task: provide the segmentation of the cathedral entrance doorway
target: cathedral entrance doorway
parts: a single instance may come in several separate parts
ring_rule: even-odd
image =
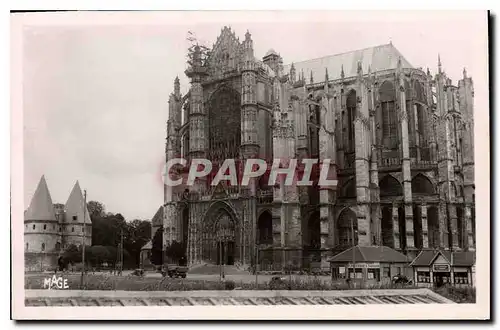
[[[205,218],[205,224],[202,235],[203,235],[203,241],[202,256],[204,261],[211,264],[222,265],[234,265],[238,258],[237,252],[238,248],[237,240],[239,238],[237,234],[235,216],[231,209],[224,203],[218,203],[212,207],[211,207]]]
[[[234,265],[234,245],[235,247],[234,241],[219,241],[221,242],[217,242],[217,249],[219,252],[217,258],[216,264],[219,265],[223,264],[226,265]]]
[[[226,212],[222,212],[216,220],[215,227],[216,232],[217,248],[216,264],[234,265],[235,238],[235,234],[234,223],[230,217]]]

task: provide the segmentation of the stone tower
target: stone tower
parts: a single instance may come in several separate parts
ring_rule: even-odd
[[[81,247],[83,235],[83,221],[85,212],[85,225],[86,229],[85,233],[85,245],[88,246],[92,245],[92,225],[88,209],[84,208],[84,198],[78,182],[78,180],[73,188],[66,204],[53,204],[49,190],[44,176],[42,176],[28,208],[25,212],[25,230],[24,234],[25,246],[25,265],[27,270],[53,270],[57,264],[57,258],[69,245],[73,244]]]
[[[65,205],[65,217],[64,221],[61,225],[64,238],[63,244],[66,246],[73,244],[77,246],[82,246],[82,239],[85,226],[85,246],[92,246],[92,224],[88,210],[85,204],[84,197],[78,181],[75,184]]]
[[[44,176],[42,176],[28,208],[25,214],[25,230],[24,234],[25,242],[25,251],[37,253],[59,252],[61,244],[61,236],[60,225],[57,219],[49,190]]]

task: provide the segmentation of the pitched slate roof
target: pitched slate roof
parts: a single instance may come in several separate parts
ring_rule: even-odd
[[[382,71],[397,68],[398,59],[401,58],[402,68],[413,68],[412,66],[394,46],[390,43],[373,47],[323,57],[294,63],[296,72],[303,72],[308,83],[312,72],[314,82],[316,83],[325,81],[325,71],[328,69],[329,80],[341,79],[341,72],[343,67],[345,78],[348,78],[357,76],[357,70],[358,62],[362,63],[363,74],[367,74],[369,66],[372,72]],[[290,72],[291,63],[284,67],[284,73]]]
[[[404,263],[408,262],[407,257],[401,253],[389,247],[383,246],[355,246],[354,249],[355,258],[355,262],[377,262],[400,263]],[[330,262],[352,262],[353,258],[353,249],[352,247],[336,255],[329,259]]]
[[[77,181],[74,186],[67,201],[65,205],[66,213],[66,223],[83,223],[84,219],[84,212],[85,214],[85,224],[91,224],[91,220],[86,204],[84,209],[84,205],[85,201],[78,181]],[[73,216],[77,216],[76,220],[73,220]]]
[[[160,206],[159,208],[152,219],[152,225],[153,227],[160,226],[163,224],[163,206]]]
[[[25,220],[38,220],[57,221],[56,218],[52,201],[50,193],[44,176],[42,176],[37,187],[35,192],[32,198],[29,206],[25,213]]]
[[[411,264],[411,266],[430,266],[439,255],[442,255],[451,265],[452,256],[452,252],[448,251],[438,251],[426,250],[428,251],[423,251],[415,258]],[[471,266],[475,264],[475,251],[463,251],[461,252],[453,252],[453,266]]]

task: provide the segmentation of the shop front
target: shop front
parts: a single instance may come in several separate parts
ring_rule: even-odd
[[[422,287],[426,287],[450,285],[461,287],[470,286],[474,286],[475,252],[470,251],[462,252],[436,251],[422,251],[414,260],[410,265],[414,270],[415,285]]]
[[[406,256],[388,247],[371,246],[365,247],[356,246],[340,253],[329,259],[330,263],[332,278],[333,281],[349,280],[357,282],[362,282],[368,285],[380,283],[390,283],[393,277],[398,275],[407,277],[411,279],[413,273],[409,267]]]

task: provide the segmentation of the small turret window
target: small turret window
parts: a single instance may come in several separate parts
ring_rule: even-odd
[[[26,243],[26,250],[30,249],[29,248],[29,243]]]
[[[41,247],[41,251],[45,251],[45,243],[42,243]]]
[[[74,226],[73,228],[72,226],[72,232],[76,231],[75,230]]]
[[[48,225],[44,224],[43,229],[46,230],[47,226]]]
[[[77,220],[77,216],[76,215],[71,218],[75,221]]]
[[[62,230],[60,226],[59,228],[59,232],[63,231]]]
[[[35,230],[36,226],[37,225],[33,225],[33,230]]]

